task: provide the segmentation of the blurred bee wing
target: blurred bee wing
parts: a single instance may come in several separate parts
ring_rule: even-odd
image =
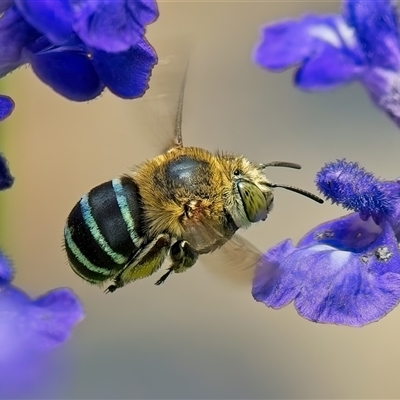
[[[256,267],[262,255],[261,251],[258,249],[248,241],[239,235],[234,235],[231,240],[227,241],[221,248],[212,253],[202,255],[199,260],[205,267],[211,273],[229,283],[239,286],[251,287]]]
[[[199,261],[209,270],[216,275],[231,283],[251,286],[252,281],[256,267],[262,254],[261,251],[241,236],[236,234],[230,238],[225,236],[214,227],[212,219],[204,219],[203,220],[194,222],[189,221],[185,226],[185,231],[188,241],[193,249],[201,254]]]
[[[187,240],[192,248],[201,254],[207,252],[212,251],[218,248],[225,243],[228,239],[220,232],[214,227],[214,222],[210,219],[203,218],[202,220],[190,221],[192,220],[187,221],[184,225],[185,232]]]
[[[181,120],[183,93],[190,52],[188,44],[184,43],[177,43],[180,41],[172,40],[165,43],[162,42],[158,44],[157,51],[159,58],[158,63],[154,68],[149,83],[149,88],[142,98],[134,103],[135,110],[132,114],[135,119],[139,118],[146,129],[149,133],[142,136],[154,150],[154,154],[151,156],[156,156],[174,146],[175,141],[176,123],[181,124]],[[135,120],[132,125],[135,126]]]

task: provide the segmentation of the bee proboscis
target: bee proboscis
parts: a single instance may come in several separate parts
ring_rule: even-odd
[[[265,168],[273,166],[300,169],[298,164],[278,161],[262,164],[255,163],[240,155],[218,152],[211,152],[201,148],[183,146],[181,130],[183,95],[182,88],[176,120],[173,145],[164,153],[139,165],[129,173],[95,187],[82,197],[69,214],[64,232],[65,249],[72,269],[83,279],[94,284],[102,284],[107,281],[113,281],[106,291],[112,292],[130,282],[147,277],[159,270],[167,257],[172,261],[168,269],[155,284],[160,285],[173,273],[181,273],[192,267],[200,255],[212,252],[231,240],[238,229],[247,227],[254,223],[265,220],[272,209],[274,199],[273,188],[284,188],[308,197],[318,202],[323,202],[318,196],[299,188],[271,182],[264,173]]]

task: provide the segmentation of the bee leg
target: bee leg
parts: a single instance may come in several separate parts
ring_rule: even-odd
[[[157,271],[161,266],[167,256],[170,245],[170,237],[166,234],[161,234],[144,246],[139,253],[132,255],[121,271],[114,277],[114,283],[107,288],[105,292],[107,293],[111,293],[120,288],[133,281],[147,277]]]
[[[125,283],[122,280],[120,274],[119,275],[118,274],[114,280],[114,284],[111,285],[107,287],[107,289],[103,292],[106,293],[112,293],[116,291],[118,289],[123,287]]]
[[[167,272],[163,275],[162,276],[159,280],[156,281],[155,285],[159,286],[160,285],[165,282],[165,281],[168,277],[173,271],[172,267],[170,267]]]
[[[170,256],[173,263],[171,267],[174,272],[180,273],[185,271],[196,263],[199,256],[199,254],[192,249],[188,242],[183,240],[177,242],[171,247],[170,252]]]
[[[104,293],[111,293],[123,286],[123,284],[121,285],[120,279],[120,275],[116,275],[118,276],[114,279],[114,283],[116,283],[109,286],[108,286]],[[137,252],[135,252],[130,256],[123,269],[124,270],[130,265],[132,264],[134,260],[138,255],[139,251]]]
[[[185,271],[189,268],[193,266],[196,262],[198,258],[198,254],[192,249],[187,241],[178,241],[174,243],[170,250],[170,257],[172,261],[172,264],[168,271],[154,284],[159,285],[165,282],[165,281],[169,276],[172,272],[180,273]]]
[[[108,286],[106,289],[105,291],[104,289],[104,293],[106,293],[106,294],[114,292],[117,288],[118,290],[118,286],[113,284],[113,285]]]

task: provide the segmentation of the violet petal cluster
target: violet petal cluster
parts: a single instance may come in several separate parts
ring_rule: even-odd
[[[158,16],[156,0],[14,0],[2,0],[0,4],[0,44],[0,77],[27,63],[31,65],[33,70],[40,79],[64,97],[77,101],[86,101],[97,97],[106,87],[117,96],[124,98],[134,98],[142,96],[147,89],[152,69],[157,61],[157,55],[145,38],[146,26],[156,20]]]
[[[354,81],[362,82],[375,104],[389,115],[398,126],[400,126],[400,43],[398,21],[395,1],[389,0],[366,1],[362,0],[344,0],[342,15],[306,15],[299,19],[289,19],[269,24],[262,29],[262,38],[255,50],[254,59],[257,64],[269,70],[278,72],[291,67],[296,67],[295,83],[299,88],[310,91],[320,91],[329,90]]]
[[[70,338],[73,329],[84,317],[84,310],[77,296],[69,288],[61,288],[55,289],[35,299],[30,298],[25,292],[12,284],[14,273],[10,260],[0,252],[0,398],[7,398],[29,393],[30,389],[40,385],[42,368],[47,356],[48,352],[64,343]],[[6,189],[12,185],[12,180],[5,160],[0,155],[0,190]],[[3,119],[11,113],[14,106],[12,100],[5,96],[0,96],[0,119]]]
[[[339,160],[325,165],[317,175],[316,183],[323,196],[356,212],[322,224],[313,229],[304,236],[295,247],[289,238],[268,250],[260,260],[253,283],[253,295],[255,299],[275,309],[281,308],[292,302],[301,316],[315,322],[355,326],[361,326],[379,320],[400,303],[400,255],[398,243],[400,238],[399,220],[400,212],[400,182],[379,180],[356,163]]]

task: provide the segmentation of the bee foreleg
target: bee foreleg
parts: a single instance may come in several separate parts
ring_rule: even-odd
[[[160,285],[165,282],[165,281],[168,277],[173,271],[173,270],[171,266],[167,271],[160,279],[155,282],[155,285]]]
[[[199,257],[198,253],[194,251],[187,241],[178,241],[171,247],[170,252],[170,257],[173,263],[171,267],[173,271],[179,273],[183,272],[194,265]]]
[[[172,246],[170,250],[170,257],[172,261],[172,264],[168,271],[154,284],[159,285],[165,282],[165,281],[172,272],[180,273],[185,271],[196,263],[199,255],[192,249],[187,241],[176,241]]]

